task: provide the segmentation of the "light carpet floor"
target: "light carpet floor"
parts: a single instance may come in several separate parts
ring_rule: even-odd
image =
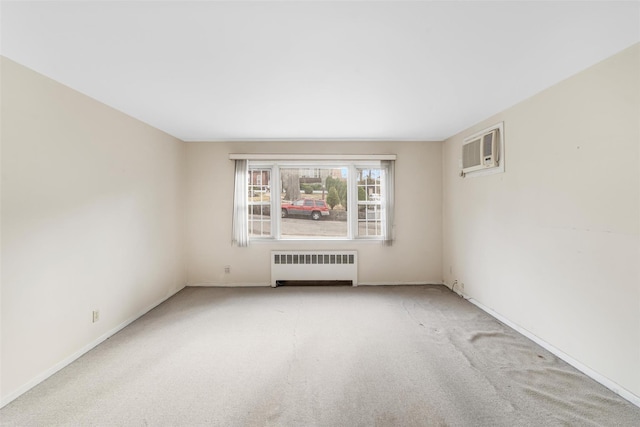
[[[204,425],[227,426],[640,426],[640,409],[584,375],[442,286],[380,287],[187,288],[1,410],[1,426],[199,426]]]

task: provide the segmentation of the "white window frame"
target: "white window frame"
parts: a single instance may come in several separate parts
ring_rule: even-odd
[[[359,212],[359,207],[364,206],[379,205],[380,225],[381,235],[362,236],[358,235],[357,239],[368,240],[384,240],[384,230],[387,219],[385,202],[388,196],[387,185],[387,174],[390,172],[381,164],[379,163],[374,166],[355,164],[352,172],[354,177],[353,182],[353,189],[355,208],[353,213],[355,224],[355,228],[359,230],[360,223]],[[364,170],[371,169],[379,169],[382,175],[380,181],[380,190],[383,197],[377,202],[365,201],[361,202],[358,198],[358,185],[357,176],[360,169]],[[366,216],[367,212],[365,208],[365,223],[368,223]]]
[[[248,240],[253,242],[268,241],[323,241],[327,240],[350,241],[380,241],[388,243],[391,241],[391,236],[386,236],[384,232],[380,235],[366,236],[358,236],[358,202],[357,173],[358,169],[381,169],[384,178],[381,183],[381,190],[385,196],[388,192],[386,186],[387,174],[394,172],[386,167],[383,160],[396,160],[396,155],[345,155],[340,156],[326,155],[305,155],[299,156],[281,155],[231,154],[230,159],[248,159],[248,171],[255,169],[271,169],[271,236],[248,236]],[[283,237],[281,233],[281,217],[277,214],[281,209],[281,198],[272,196],[282,194],[280,170],[285,168],[307,169],[322,168],[348,168],[347,225],[347,235],[343,237],[334,236],[322,237],[316,237],[306,236],[301,238]],[[380,204],[381,214],[381,228],[385,228],[387,222],[392,215],[387,214],[387,206],[382,199]]]
[[[252,171],[259,170],[260,172],[265,171],[269,171],[270,177],[270,182],[274,181],[273,180],[273,173],[272,168],[268,166],[264,168],[258,167],[252,167],[249,163],[247,166],[247,171],[249,179],[248,187],[252,186],[251,185]],[[249,202],[251,201],[247,200],[247,208],[251,206],[268,205],[271,210],[273,203],[258,203],[260,204]],[[273,218],[274,217],[270,216],[269,223],[271,224],[270,229],[270,233],[272,236],[273,230]],[[247,194],[247,199],[253,195]],[[261,186],[264,186],[265,184],[261,182]],[[261,222],[262,223],[266,222],[263,219]],[[248,238],[253,238],[249,237],[251,234],[250,231]],[[249,219],[251,218],[251,215],[248,215]],[[260,173],[260,178],[262,175]],[[266,236],[270,238],[271,236]]]

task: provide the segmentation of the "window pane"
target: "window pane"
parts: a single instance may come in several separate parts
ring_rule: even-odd
[[[357,185],[358,191],[358,228],[357,232],[359,237],[379,237],[383,235],[382,216],[382,206],[384,195],[382,191],[383,187],[381,181],[383,174],[381,168],[369,168],[365,169],[357,169],[358,177]]]
[[[281,205],[281,236],[285,238],[321,238],[348,237],[347,211],[348,189],[348,169],[341,167],[334,168],[324,166],[316,168],[280,168],[282,184]]]
[[[270,190],[271,176],[271,169],[258,169],[250,168],[248,182],[248,205],[249,237],[267,237],[271,236],[271,218],[270,214],[271,206],[271,194]]]

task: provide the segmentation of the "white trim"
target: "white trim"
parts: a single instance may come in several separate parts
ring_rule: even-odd
[[[265,142],[310,143],[334,143],[357,142],[387,143],[408,142],[431,143],[439,143],[451,136],[443,135],[441,137],[429,139],[419,138],[379,138],[373,137],[369,138],[365,137],[351,137],[313,138],[307,137],[291,138],[287,137],[275,138],[226,138],[222,139],[218,138],[210,138],[206,139],[198,138],[179,138],[186,143],[246,143]]]
[[[485,306],[472,298],[459,294],[470,302],[490,315],[531,340],[591,378],[640,408],[640,397],[631,392],[615,382],[578,361],[542,339],[496,312],[490,308]]]
[[[440,286],[443,284],[439,283],[435,283],[435,281],[412,281],[392,282],[387,281],[383,282],[359,282],[357,286],[436,286],[434,285]]]
[[[231,287],[272,287],[270,283],[234,283],[212,282],[202,282],[187,285],[187,287],[222,287],[226,288]],[[425,282],[419,281],[421,282],[359,282],[352,286],[356,287],[365,286],[415,286],[436,285],[441,285],[443,284]]]
[[[338,161],[377,160],[396,160],[397,156],[394,154],[344,154],[340,155],[328,154],[254,154],[232,153],[228,155],[230,160],[255,160],[276,161],[280,160],[284,161],[289,160],[310,160],[314,161],[331,160]]]
[[[287,236],[282,234],[282,220],[279,214],[272,216],[271,227],[271,234],[267,236],[248,236],[248,242],[278,242],[282,241],[305,242],[366,241],[381,242],[386,245],[390,245],[391,239],[387,238],[388,232],[378,236],[358,236],[359,224],[358,216],[359,208],[359,203],[357,199],[358,189],[356,178],[358,169],[381,169],[381,190],[392,189],[393,172],[395,160],[372,160],[372,158],[395,158],[395,155],[365,155],[369,160],[362,160],[360,155],[337,156],[333,155],[300,155],[312,160],[282,160],[283,155],[294,159],[299,155],[257,154],[235,154],[231,153],[229,158],[236,163],[246,161],[239,158],[247,158],[249,172],[261,169],[271,171],[271,194],[282,194],[282,171],[292,168],[332,169],[338,167],[348,170],[347,186],[349,184],[347,203],[348,209],[346,234],[342,236],[319,236],[315,237],[306,235],[296,236]],[[394,217],[390,213],[393,209],[389,202],[393,197],[391,193],[382,198],[388,202],[380,206],[383,213],[382,220],[386,231],[389,218]],[[271,197],[270,206],[271,212],[278,213],[282,210],[282,200],[278,197]],[[267,160],[263,156],[272,157],[277,160]],[[337,157],[342,160],[325,160]],[[348,158],[361,159],[348,161],[344,157]],[[236,207],[234,201],[234,213],[239,211]],[[250,160],[255,157],[260,160]]]
[[[261,282],[257,283],[253,282],[241,282],[237,283],[221,282],[197,282],[199,283],[188,284],[187,287],[226,287],[224,288],[233,287],[271,287],[271,284],[268,282]]]
[[[277,249],[281,244],[286,246],[292,244],[300,245],[303,244],[316,244],[320,243],[345,244],[351,245],[354,243],[361,243],[381,245],[384,241],[378,237],[360,237],[351,239],[345,238],[308,239],[282,239],[253,237],[251,240],[251,245],[255,244],[258,245],[271,244]],[[331,248],[327,248],[327,250],[332,250],[336,248],[332,247]],[[351,247],[346,248],[351,250]]]
[[[226,287],[224,288],[233,287],[271,287],[271,284],[267,282],[253,283],[238,283],[216,282],[201,282],[187,285],[186,287]],[[431,281],[391,282],[386,281],[384,282],[359,282],[353,287],[368,286],[424,286],[426,285],[445,286],[441,283],[436,283],[435,281],[429,282]]]
[[[69,365],[94,348],[132,323],[182,290],[185,286],[171,292],[166,296],[143,309],[136,314],[105,333],[93,341],[84,346],[76,352],[57,363],[53,366],[37,375],[29,381],[21,386],[17,389],[6,396],[0,401],[0,408],[5,406],[23,394]]]

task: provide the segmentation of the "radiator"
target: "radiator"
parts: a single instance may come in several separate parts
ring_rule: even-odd
[[[357,286],[357,251],[271,251],[271,286],[276,287],[279,281],[351,281],[353,286]]]

